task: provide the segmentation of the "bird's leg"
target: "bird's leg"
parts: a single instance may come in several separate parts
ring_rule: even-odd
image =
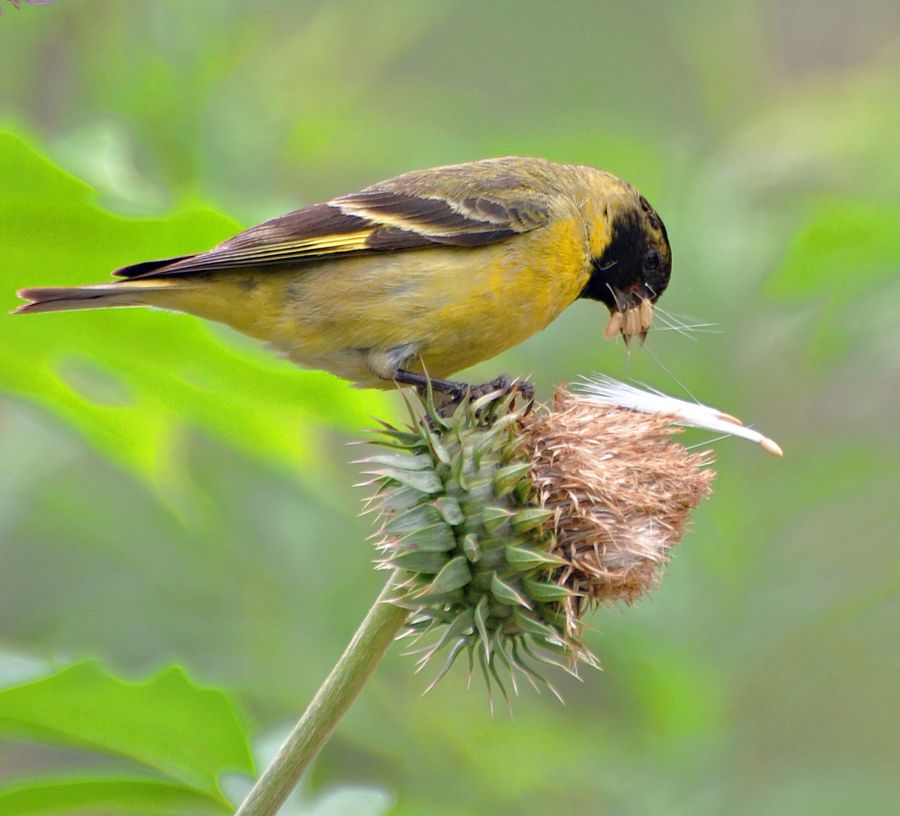
[[[475,385],[429,377],[399,368],[393,378],[397,383],[415,386],[421,395],[426,395],[430,384],[431,391],[446,394],[446,398],[439,407],[439,412],[443,417],[451,414],[458,404],[467,397],[474,400],[492,392],[499,391],[501,397],[514,390],[518,391],[529,404],[534,401],[534,387],[528,380],[514,381],[505,373],[486,383]]]
[[[421,395],[426,396],[429,386],[433,392],[445,393],[452,400],[457,403],[469,393],[471,386],[465,383],[446,380],[438,378],[430,378],[425,375],[401,369],[397,370],[393,378],[396,383],[407,385],[413,385]]]

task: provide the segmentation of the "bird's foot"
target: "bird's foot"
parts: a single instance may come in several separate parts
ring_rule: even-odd
[[[526,403],[526,414],[534,402],[534,386],[529,380],[514,380],[509,375],[503,374],[488,382],[471,385],[457,382],[458,387],[446,392],[446,397],[438,409],[439,416],[446,417],[451,415],[462,401],[467,400],[474,401],[492,394],[496,395],[495,399],[500,399],[514,393],[517,396],[521,396]]]
[[[401,369],[394,378],[396,382],[415,386],[421,397],[427,400],[430,391],[432,395],[441,394],[444,398],[437,402],[438,415],[445,418],[451,415],[463,400],[475,400],[496,392],[498,399],[515,392],[526,401],[526,414],[534,401],[534,385],[528,380],[514,380],[509,375],[503,374],[491,381],[474,385],[460,382],[427,377],[418,373],[410,372]]]
[[[534,402],[534,386],[529,380],[515,380],[506,374],[502,374],[493,380],[482,384],[469,386],[469,395],[473,400],[494,392],[498,392],[498,398],[506,396],[515,391],[528,402]]]

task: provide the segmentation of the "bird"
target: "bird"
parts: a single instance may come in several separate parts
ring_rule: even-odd
[[[299,366],[325,370],[364,387],[389,387],[393,384],[430,388],[458,398],[472,387],[448,379],[452,374],[495,356],[541,330],[577,299],[602,303],[610,313],[603,337],[645,338],[653,318],[654,304],[666,289],[671,273],[671,249],[663,221],[635,187],[603,169],[536,158],[507,157],[480,160],[409,172],[350,193],[267,220],[203,252],[130,264],[111,273],[119,280],[94,285],[22,289],[17,294],[27,302],[14,311],[21,314],[107,307],[150,306],[215,320],[267,343]],[[510,385],[505,374],[484,388]]]

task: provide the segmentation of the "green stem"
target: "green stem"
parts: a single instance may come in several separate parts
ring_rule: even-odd
[[[274,816],[300,780],[307,767],[328,740],[340,720],[360,692],[406,619],[408,611],[387,602],[395,588],[393,576],[386,584],[341,656],[272,762],[258,780],[238,810],[235,816]]]

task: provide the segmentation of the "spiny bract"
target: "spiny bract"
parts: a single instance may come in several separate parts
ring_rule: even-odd
[[[605,602],[631,601],[656,586],[672,547],[682,537],[690,512],[709,491],[712,476],[710,452],[691,453],[672,439],[674,417],[665,413],[646,413],[594,402],[590,397],[561,389],[552,404],[531,410],[499,392],[459,404],[447,419],[436,412],[432,398],[409,401],[412,424],[402,428],[384,425],[379,439],[391,452],[363,459],[377,489],[369,504],[380,513],[379,546],[383,554],[382,567],[394,570],[394,602],[410,610],[408,626],[422,668],[439,652],[447,652],[433,685],[463,652],[482,669],[489,691],[495,684],[507,698],[506,680],[517,692],[517,676],[555,691],[540,672],[544,664],[575,673],[579,663],[598,664],[582,640],[582,617],[586,608]]]
[[[404,429],[384,425],[380,439],[392,452],[363,459],[378,489],[370,501],[383,520],[379,533],[384,567],[398,570],[395,602],[410,609],[409,631],[421,646],[419,664],[423,668],[436,653],[446,650],[446,657],[430,687],[448,671],[457,657],[465,651],[471,669],[477,660],[489,689],[494,683],[506,697],[506,677],[516,689],[517,675],[555,691],[537,668],[543,663],[574,673],[579,661],[595,665],[597,661],[567,624],[563,603],[572,593],[553,579],[568,563],[553,553],[555,539],[549,523],[553,512],[536,507],[536,493],[530,477],[531,458],[521,423],[526,408],[514,405],[514,396],[488,395],[474,402],[463,401],[447,419],[438,415],[430,400],[411,408],[413,423]]]

